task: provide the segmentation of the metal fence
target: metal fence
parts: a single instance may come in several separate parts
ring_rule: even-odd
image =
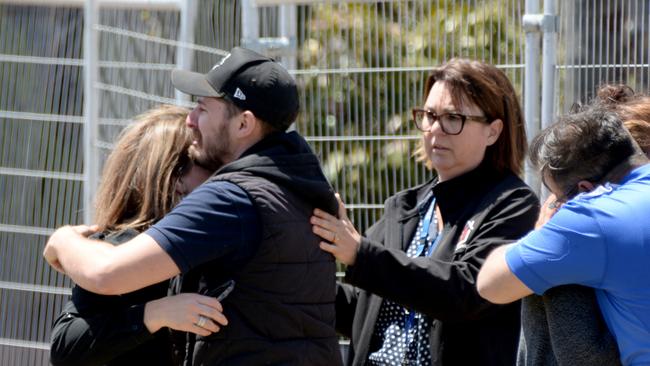
[[[519,0],[334,1],[298,0],[184,1],[177,0],[101,1],[93,5],[99,8],[87,23],[82,0],[0,1],[0,365],[46,365],[50,326],[67,298],[71,282],[45,265],[40,254],[49,233],[60,225],[88,221],[88,196],[92,194],[92,184],[114,139],[131,117],[161,102],[189,103],[186,98],[173,92],[168,72],[175,66],[205,72],[231,47],[242,44],[280,58],[296,78],[300,87],[302,109],[295,128],[305,136],[321,158],[325,173],[344,199],[358,228],[365,229],[379,218],[384,200],[399,190],[427,181],[432,174],[412,158],[420,138],[409,118],[409,109],[423,102],[423,81],[432,67],[452,57],[478,58],[495,64],[506,72],[525,99],[527,117],[533,129],[539,127],[542,99],[539,90],[542,83],[546,89],[547,116],[566,111],[574,101],[590,98],[598,84],[615,81],[630,83],[636,90],[648,90],[648,0],[582,0],[546,3],[559,6],[542,23],[524,26],[524,13],[542,13],[539,2]],[[97,96],[90,126],[86,120],[91,110],[83,106],[93,94]],[[90,29],[96,34],[96,41],[83,45],[83,34]],[[95,71],[91,91],[83,88],[92,67]],[[85,61],[94,57],[98,61],[87,68]],[[551,71],[540,79],[542,66]],[[98,53],[89,56],[90,46]]]
[[[649,85],[650,57],[649,36],[650,2],[646,0],[630,0],[596,1],[581,0],[561,2],[559,29],[558,66],[558,76],[556,80],[556,104],[560,112],[566,112],[575,101],[586,101],[593,97],[598,86],[607,83],[626,83],[636,91],[647,93]]]

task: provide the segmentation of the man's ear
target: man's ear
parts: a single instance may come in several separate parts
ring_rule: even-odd
[[[251,111],[246,110],[240,115],[237,121],[238,125],[237,132],[242,137],[248,136],[254,133],[258,130],[261,129],[260,122]]]
[[[488,138],[488,146],[490,146],[494,144],[498,139],[503,129],[503,124],[502,120],[498,119],[497,119],[493,121],[487,126],[489,127]]]

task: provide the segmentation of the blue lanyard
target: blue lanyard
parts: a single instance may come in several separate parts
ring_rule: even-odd
[[[427,243],[427,241],[430,241],[429,234],[431,227],[432,221],[435,226],[436,237],[429,247],[425,256],[430,257],[433,251],[437,245],[440,239],[440,235],[438,235],[437,230],[437,219],[435,216],[435,206],[436,200],[434,196],[430,203],[426,213],[423,219],[422,228],[420,232],[417,249],[416,250],[415,257],[418,257],[422,254]]]
[[[422,226],[418,240],[418,246],[414,257],[418,257],[422,255],[427,242],[432,240],[429,235],[432,223],[435,224],[436,237],[427,250],[425,257],[430,257],[433,251],[437,246],[442,236],[437,230],[437,219],[435,216],[435,197],[433,197],[424,216]],[[408,337],[409,330],[413,328],[415,321],[415,311],[409,311],[408,316],[405,322],[405,337]]]

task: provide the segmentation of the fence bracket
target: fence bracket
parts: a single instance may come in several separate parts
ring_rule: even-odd
[[[526,33],[557,33],[557,23],[558,25],[557,15],[543,14],[524,14],[522,21],[522,27]]]

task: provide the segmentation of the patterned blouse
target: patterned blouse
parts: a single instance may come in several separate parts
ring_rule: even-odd
[[[381,306],[371,342],[372,349],[368,358],[368,365],[431,365],[431,354],[429,337],[432,321],[428,316],[408,309],[385,298]],[[419,205],[420,221],[406,253],[408,257],[430,256],[437,243],[438,233],[438,223],[435,213],[435,200],[431,192]]]

